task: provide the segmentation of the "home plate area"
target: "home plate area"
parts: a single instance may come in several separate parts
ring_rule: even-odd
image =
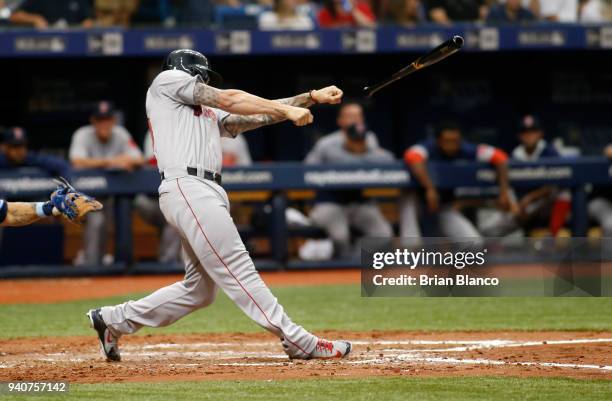
[[[612,332],[416,332],[325,332],[320,334],[327,338],[343,338],[353,342],[353,350],[348,358],[341,360],[290,361],[283,352],[280,342],[266,333],[248,334],[152,335],[127,336],[121,339],[122,363],[106,363],[101,357],[95,337],[24,338],[0,341],[0,381],[31,380],[64,380],[69,377],[74,382],[140,381],[223,379],[245,380],[250,379],[272,380],[288,378],[327,377],[412,376],[491,376],[498,375],[524,377],[544,376],[601,379],[612,379]]]

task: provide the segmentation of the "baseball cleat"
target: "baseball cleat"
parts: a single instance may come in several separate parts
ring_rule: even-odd
[[[103,320],[100,309],[92,309],[86,314],[90,322],[90,327],[94,329],[98,334],[101,350],[107,361],[113,361],[117,362],[121,361],[121,358],[118,346],[118,338],[113,335]]]
[[[350,342],[341,340],[330,341],[322,339],[318,339],[317,343],[314,350],[309,355],[300,350],[296,350],[295,346],[291,344],[283,338],[281,342],[285,351],[290,358],[291,359],[325,359],[344,358],[350,353],[352,346]]]

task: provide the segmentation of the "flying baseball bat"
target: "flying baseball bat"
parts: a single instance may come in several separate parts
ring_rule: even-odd
[[[461,36],[455,35],[453,38],[441,44],[431,51],[395,73],[385,80],[375,85],[364,87],[364,91],[367,97],[370,97],[381,89],[400,79],[413,73],[436,63],[450,56],[460,50],[464,44],[464,40]]]

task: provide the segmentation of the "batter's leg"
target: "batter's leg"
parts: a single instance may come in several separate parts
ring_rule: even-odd
[[[146,297],[136,301],[129,301],[119,305],[103,307],[101,311],[103,320],[115,336],[134,333],[143,326],[152,327],[167,326],[193,311],[210,305],[216,297],[217,287],[201,264],[187,241],[183,241],[183,255],[185,262],[186,274],[184,280],[160,289]]]
[[[241,239],[228,211],[229,204],[224,191],[216,185],[205,183],[189,176],[162,183],[160,190],[164,193],[160,199],[160,205],[164,214],[171,224],[179,229],[183,237],[187,238],[192,248],[209,275],[216,283],[243,312],[258,324],[273,333],[281,339],[285,339],[297,353],[296,357],[305,357],[311,354],[319,344],[317,337],[292,321],[260,277]],[[345,352],[351,351],[349,345]]]

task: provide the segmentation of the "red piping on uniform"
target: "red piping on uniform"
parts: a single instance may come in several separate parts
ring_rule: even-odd
[[[219,260],[224,266],[228,272],[252,301],[260,311],[270,325],[280,331],[284,338],[306,355],[310,354],[304,351],[301,347],[294,343],[286,337],[281,329],[270,321],[268,317],[264,311],[248,291],[242,284],[239,280],[232,272],[227,265],[223,259],[212,245],[204,231],[195,213],[182,190],[179,183],[178,177],[176,180],[177,186],[182,196],[190,210],[198,226],[206,241],[212,250]]]

